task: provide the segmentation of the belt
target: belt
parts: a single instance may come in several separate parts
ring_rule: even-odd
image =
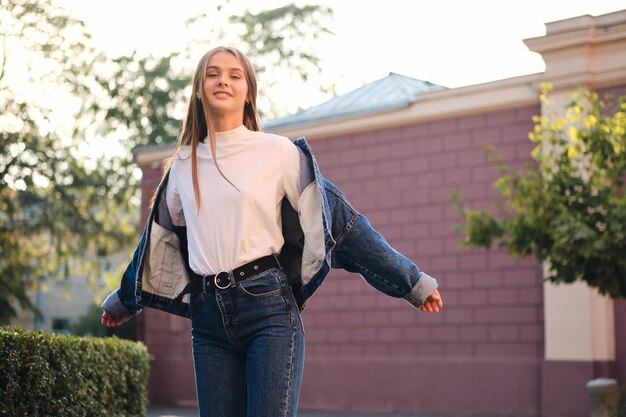
[[[202,293],[218,289],[228,289],[232,284],[230,277],[230,273],[226,271],[222,271],[216,274],[203,276],[190,271],[191,277],[191,281],[187,284],[183,290],[174,300],[180,301],[185,294],[192,293]],[[276,267],[280,268],[280,264],[275,255],[268,255],[245,264],[233,270],[232,273],[235,285],[236,284],[252,276]]]

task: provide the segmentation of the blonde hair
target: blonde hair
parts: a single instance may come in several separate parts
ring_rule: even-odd
[[[208,136],[210,140],[211,152],[217,168],[220,173],[233,187],[237,188],[223,173],[218,165],[215,150],[215,132],[208,108],[204,103],[208,103],[204,90],[204,85],[207,63],[213,55],[219,52],[229,53],[236,57],[242,66],[248,89],[248,101],[244,107],[242,123],[250,130],[259,131],[259,122],[256,104],[257,90],[257,84],[254,68],[249,59],[240,51],[233,47],[220,46],[206,52],[199,61],[195,70],[192,81],[192,91],[188,104],[186,113],[178,140],[177,148],[173,156],[164,161],[163,176],[168,172],[174,160],[184,146],[191,145],[192,173],[193,185],[198,211],[201,203],[197,161],[197,147],[200,140]],[[201,100],[198,95],[202,96]]]

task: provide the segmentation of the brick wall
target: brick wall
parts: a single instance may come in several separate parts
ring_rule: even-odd
[[[345,192],[348,199],[396,249],[414,261],[424,271],[438,279],[445,306],[440,314],[422,314],[403,300],[394,299],[376,291],[357,275],[334,270],[308,304],[303,316],[306,332],[307,360],[301,405],[305,408],[345,409],[350,408],[371,411],[481,412],[531,415],[537,411],[539,402],[535,386],[539,383],[540,363],[543,356],[543,321],[541,268],[533,258],[512,259],[502,250],[459,249],[462,236],[452,229],[461,219],[451,203],[450,192],[457,190],[469,208],[489,208],[497,195],[492,186],[499,173],[487,162],[484,145],[493,145],[504,163],[517,170],[527,161],[533,145],[527,138],[532,126],[531,116],[541,113],[537,106],[456,118],[310,142],[319,163],[322,174]],[[394,389],[406,385],[414,388],[403,394],[396,389],[384,396],[380,396],[378,380],[386,375],[392,378]],[[434,387],[422,377],[426,369],[431,369],[442,378],[441,385]],[[490,377],[474,378],[476,371]],[[425,390],[429,395],[418,395]]]
[[[532,259],[512,259],[501,250],[458,249],[462,236],[452,229],[461,220],[448,195],[456,189],[470,208],[488,208],[497,195],[491,186],[498,174],[487,162],[484,145],[494,145],[503,162],[516,169],[528,160],[532,145],[526,136],[532,128],[531,116],[540,113],[536,106],[319,140],[309,140],[324,176],[339,186],[353,204],[394,247],[438,279],[446,308],[439,314],[423,314],[403,300],[391,298],[373,289],[356,274],[334,269],[308,304],[303,314],[306,336],[305,376],[300,403],[302,409],[425,412],[505,413],[515,415],[535,415],[540,401],[538,389],[543,351],[542,287],[540,266]],[[152,404],[191,405],[195,400],[189,321],[148,309],[143,315],[144,339],[152,356],[150,396]],[[161,176],[159,166],[145,167],[142,184],[144,209],[148,204]]]
[[[421,314],[404,301],[391,298],[373,289],[358,276],[335,270],[304,311],[308,355],[384,356],[409,355],[480,357],[506,356],[511,357],[542,357],[543,349],[541,270],[533,259],[513,260],[500,250],[491,251],[458,249],[463,236],[453,231],[453,226],[462,219],[453,209],[449,196],[451,191],[458,190],[463,201],[473,208],[488,208],[496,194],[491,186],[498,173],[487,163],[484,145],[493,144],[505,163],[517,168],[528,159],[532,144],[526,137],[532,127],[530,116],[539,113],[539,107],[533,107],[461,118],[311,142],[323,175],[339,186],[357,209],[362,212],[395,248],[417,263],[420,269],[438,278],[446,307],[439,315]]]

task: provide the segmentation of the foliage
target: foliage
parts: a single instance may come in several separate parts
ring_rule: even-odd
[[[70,329],[70,334],[77,336],[104,337],[106,336],[106,327],[101,324],[102,309],[98,303],[92,303],[84,315],[80,316],[77,321],[71,324]]]
[[[305,5],[301,7],[291,4],[255,13],[248,12],[231,16],[229,20],[233,25],[240,26],[242,35],[238,43],[243,51],[252,59],[259,78],[260,90],[262,94],[260,98],[260,111],[262,116],[271,117],[284,115],[285,111],[270,92],[276,91],[278,87],[288,79],[300,79],[305,83],[298,89],[305,90],[306,83],[312,83],[314,88],[330,94],[334,92],[334,85],[322,85],[319,78],[321,61],[315,52],[319,47],[319,42],[322,37],[333,34],[328,28],[320,23],[328,21],[332,18],[332,10],[318,5]],[[264,107],[264,99],[269,100]]]
[[[134,51],[131,55],[114,58],[101,58],[93,64],[99,69],[90,88],[95,94],[86,96],[82,103],[83,108],[80,112],[89,119],[104,120],[98,127],[97,133],[102,136],[112,135],[119,136],[129,150],[142,145],[161,144],[175,142],[182,123],[183,111],[181,106],[185,103],[185,87],[190,81],[191,70],[181,71],[179,65],[171,65],[181,53],[176,52],[164,57],[140,57]],[[107,71],[102,70],[104,66],[114,69]]]
[[[130,149],[141,146],[176,142],[184,114],[185,106],[191,93],[191,78],[199,57],[209,49],[222,44],[235,46],[249,56],[255,67],[260,91],[258,105],[262,117],[275,117],[286,110],[281,104],[282,97],[268,93],[279,83],[295,79],[310,80],[320,73],[319,58],[314,54],[316,43],[322,35],[331,33],[322,23],[333,13],[330,9],[319,6],[301,6],[289,5],[253,14],[249,10],[242,13],[233,9],[227,0],[216,5],[211,14],[201,13],[187,21],[188,32],[201,34],[182,49],[160,57],[142,56],[136,51],[127,56],[110,59],[100,57],[93,63],[99,69],[95,82],[86,86],[92,94],[84,98],[82,113],[90,119],[101,119],[107,122],[100,125],[99,134],[123,136]],[[332,86],[321,86],[318,81],[312,88],[329,92]]]
[[[0,363],[0,415],[25,416],[144,416],[147,408],[147,386],[149,367],[149,356],[146,347],[140,342],[132,342],[115,338],[88,338],[56,335],[5,327],[0,329],[0,355],[3,359]]]
[[[112,59],[90,46],[90,36],[83,23],[70,17],[50,0],[0,0],[0,126],[0,254],[0,324],[16,315],[15,302],[23,308],[33,308],[27,292],[38,280],[59,278],[65,275],[86,276],[92,283],[102,276],[100,265],[131,242],[136,234],[138,184],[135,166],[129,150],[141,145],[172,143],[177,138],[190,88],[191,75],[198,58],[191,48],[203,48],[202,52],[218,43],[234,44],[252,55],[261,79],[269,80],[280,71],[293,70],[288,76],[309,79],[319,71],[317,57],[301,51],[311,50],[320,33],[329,33],[321,22],[331,11],[319,6],[287,6],[255,14],[228,12],[229,1],[218,4],[212,15],[198,15],[188,21],[189,28],[200,28],[202,37],[181,50],[162,57],[142,56],[136,53]],[[272,114],[277,107],[270,104],[265,112]]]
[[[490,159],[503,175],[493,184],[505,199],[506,206],[500,200],[494,212],[468,209],[457,202],[457,207],[464,219],[465,246],[489,248],[496,241],[512,255],[523,256],[532,254],[547,265],[547,279],[555,283],[570,283],[580,280],[614,298],[626,297],[626,198],[624,186],[626,175],[626,97],[622,97],[611,112],[594,92],[579,92],[567,106],[565,117],[537,116],[533,118],[535,125],[528,138],[538,145],[531,152],[533,163],[527,164],[522,172],[509,172],[490,149]],[[549,107],[550,100],[547,89],[542,96],[543,103]]]
[[[95,139],[73,122],[71,103],[92,74],[91,63],[96,52],[87,46],[89,35],[84,31],[82,22],[71,19],[48,0],[28,1],[0,0],[0,14],[3,25],[0,35],[3,45],[0,78],[0,252],[0,324],[16,314],[14,303],[18,302],[23,308],[33,308],[26,292],[37,280],[55,278],[70,274],[85,275],[94,280],[99,276],[100,261],[128,243],[135,232],[136,209],[130,202],[136,188],[129,157],[84,156],[78,149],[91,147]],[[62,120],[56,113],[60,107],[70,116]],[[82,259],[77,267],[72,259]]]

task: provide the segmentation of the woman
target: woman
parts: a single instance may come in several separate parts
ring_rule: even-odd
[[[422,311],[437,312],[443,305],[434,279],[420,271],[415,264],[394,250],[347,201],[339,189],[321,176],[313,155],[304,137],[292,142],[287,138],[259,131],[256,103],[256,78],[250,61],[236,48],[218,47],[207,52],[199,62],[193,77],[193,89],[176,152],[166,163],[163,178],[156,192],[146,226],[132,260],[122,278],[120,288],[109,295],[103,304],[102,323],[109,327],[118,326],[147,306],[191,319],[192,341],[197,396],[201,416],[296,416],[304,363],[304,332],[300,315],[306,301],[319,286],[332,267],[359,273],[374,287],[391,296],[404,298]]]

